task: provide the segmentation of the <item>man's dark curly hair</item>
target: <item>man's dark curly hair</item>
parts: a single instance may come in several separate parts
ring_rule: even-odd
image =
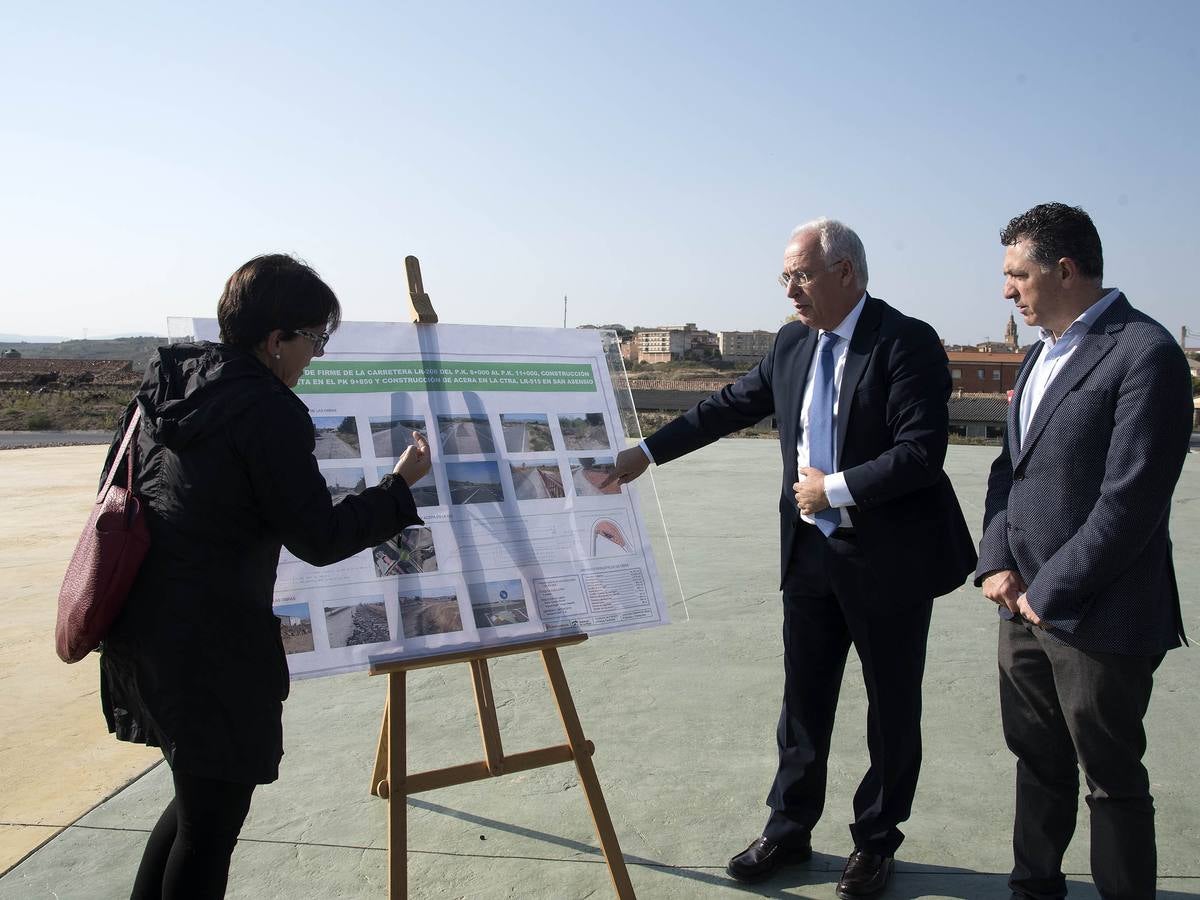
[[[1090,217],[1082,208],[1055,202],[1038,205],[1012,219],[1001,233],[1001,241],[1004,246],[1011,246],[1024,239],[1030,243],[1030,258],[1045,269],[1054,265],[1065,257],[1074,260],[1083,276],[1100,280],[1103,275],[1102,245],[1097,231]]]

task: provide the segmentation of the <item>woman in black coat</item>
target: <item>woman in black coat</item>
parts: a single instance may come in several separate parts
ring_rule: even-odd
[[[310,565],[327,565],[390,539],[407,526],[421,523],[408,487],[430,469],[428,445],[420,435],[381,484],[333,504],[314,457],[314,428],[307,409],[291,390],[341,319],[337,298],[311,268],[285,255],[252,259],[231,275],[217,308],[222,343],[177,344],[159,349],[135,398],[143,417],[137,441],[136,488],[146,507],[152,545],[123,611],[101,648],[101,702],[110,729],[120,739],[160,747],[172,771],[176,794],[150,835],[133,890],[133,898],[223,897],[231,855],[256,785],[275,781],[282,752],[281,711],[289,686],[288,670],[272,598],[281,544]],[[133,403],[121,422],[105,471],[111,465]]]

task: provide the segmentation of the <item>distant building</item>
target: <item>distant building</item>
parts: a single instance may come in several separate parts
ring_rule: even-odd
[[[756,362],[769,352],[776,336],[774,332],[762,330],[753,331],[718,331],[719,352],[723,360],[738,362]]]
[[[969,393],[1005,393],[1015,387],[1017,374],[1025,355],[1019,352],[987,350],[983,351],[977,350],[947,350],[953,390]]]
[[[638,361],[649,363],[661,363],[688,358],[697,359],[710,359],[720,354],[718,337],[715,333],[697,328],[694,322],[681,325],[662,326],[656,329],[640,331],[635,334]]]
[[[639,361],[647,363],[661,363],[683,358],[685,343],[684,333],[680,330],[645,330],[636,334],[636,350]]]
[[[949,433],[962,437],[995,440],[1003,437],[1009,402],[1005,394],[989,394],[956,394],[951,397],[948,407],[949,419]]]

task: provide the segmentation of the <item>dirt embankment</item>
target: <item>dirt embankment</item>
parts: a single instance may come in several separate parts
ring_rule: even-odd
[[[140,381],[140,376],[128,360],[2,358],[0,362],[0,430],[29,431],[58,430],[62,431],[111,430]]]
[[[27,431],[68,431],[113,430],[122,412],[134,393],[135,386],[117,387],[59,388],[44,387],[37,389],[0,387],[0,430]]]

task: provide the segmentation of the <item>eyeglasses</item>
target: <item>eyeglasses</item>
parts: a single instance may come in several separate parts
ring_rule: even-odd
[[[800,270],[789,272],[785,271],[778,276],[778,282],[782,287],[787,288],[793,283],[802,288],[813,282],[819,273],[811,273]],[[826,267],[823,271],[830,271],[846,260],[839,260],[834,263]]]
[[[329,339],[330,335],[326,332],[316,333],[295,328],[294,333],[310,340],[313,344],[313,355],[320,355],[323,351]]]

